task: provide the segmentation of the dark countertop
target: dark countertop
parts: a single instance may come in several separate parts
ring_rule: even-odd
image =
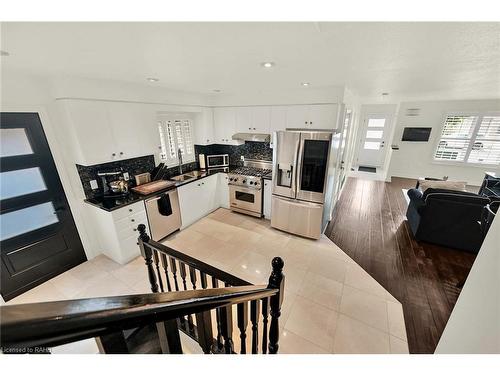
[[[159,190],[149,195],[144,195],[131,191],[126,196],[108,197],[97,197],[83,200],[84,202],[109,212],[119,209],[126,206],[158,195],[162,193],[199,180],[211,175],[213,175],[206,171],[201,171],[201,175],[197,177],[184,181],[176,183],[164,189]],[[270,180],[272,179],[272,174],[270,173],[262,177],[263,179]],[[238,167],[230,167],[229,172],[230,173],[232,169]],[[225,173],[223,172],[215,172],[218,173]]]
[[[148,195],[144,195],[131,191],[124,197],[123,196],[98,197],[83,200],[85,203],[89,204],[109,212],[119,209],[126,206],[137,202],[143,200],[156,196],[162,193],[176,188],[199,180],[207,177],[212,175],[205,171],[201,171],[203,172],[198,176],[182,182],[177,182],[170,186],[163,189],[157,191]]]

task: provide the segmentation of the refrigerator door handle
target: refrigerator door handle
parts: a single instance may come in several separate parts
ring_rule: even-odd
[[[304,153],[303,147],[303,143],[302,134],[300,134],[299,139],[299,141],[296,147],[295,164],[296,164],[294,180],[294,194],[295,198],[297,198],[297,194],[300,189],[299,185],[301,180],[302,169],[303,151]]]

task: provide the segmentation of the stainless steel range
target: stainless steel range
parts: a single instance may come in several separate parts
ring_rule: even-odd
[[[231,210],[257,217],[262,217],[263,211],[263,176],[272,174],[272,163],[267,161],[255,160],[244,160],[244,167],[239,167],[235,169],[231,169],[228,175],[228,180],[230,199],[230,204]]]

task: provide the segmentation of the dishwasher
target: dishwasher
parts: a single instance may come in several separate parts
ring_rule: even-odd
[[[146,212],[149,224],[152,239],[158,242],[177,230],[181,227],[182,223],[177,188],[160,194],[145,200]]]

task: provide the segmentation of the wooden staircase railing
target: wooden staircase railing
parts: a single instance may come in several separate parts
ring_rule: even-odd
[[[275,296],[239,303],[233,313],[231,305],[215,309],[214,317],[208,312],[202,317],[196,315],[196,325],[191,315],[181,316],[179,320],[179,328],[199,343],[205,353],[234,353],[233,330],[233,315],[236,315],[236,325],[239,332],[239,338],[240,354],[247,353],[247,337],[251,343],[248,349],[253,355],[259,352],[259,319],[262,314],[262,339],[261,343],[262,353],[276,354],[278,350],[279,327],[278,323],[284,294],[283,260],[277,256],[272,262],[272,272],[269,279],[268,288],[277,290]],[[235,287],[248,286],[252,284],[235,276],[160,243],[151,240],[147,234],[145,225],[141,224],[137,227],[140,233],[139,244],[148,272],[152,293],[168,291],[190,290],[217,288],[221,284],[227,287]],[[212,320],[216,322],[215,326],[216,336],[212,335]],[[247,335],[247,328],[250,319],[251,335]]]
[[[236,323],[239,334],[239,353],[247,353],[247,340],[249,341],[248,350],[252,353],[259,353],[259,315],[263,317],[261,353],[277,354],[279,346],[279,320],[284,288],[283,260],[277,257],[272,260],[272,272],[267,286],[256,286],[194,258],[151,240],[146,234],[144,225],[139,225],[139,245],[146,264],[147,272],[153,293],[15,305],[0,306],[0,345],[4,353],[27,352],[46,352],[47,348],[95,337],[100,351],[104,353],[133,353],[126,333],[144,327],[152,327],[162,353],[183,353],[179,330],[183,331],[197,341],[204,353],[235,353],[233,338],[233,305],[237,316]],[[246,334],[250,318],[251,332]]]

